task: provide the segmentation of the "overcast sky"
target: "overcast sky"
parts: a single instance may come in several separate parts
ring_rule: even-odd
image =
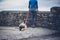
[[[28,9],[29,0],[0,0],[0,11],[5,10],[23,10],[27,11]],[[38,10],[43,11],[49,11],[51,7],[56,6],[60,6],[60,0],[37,0],[38,2]]]

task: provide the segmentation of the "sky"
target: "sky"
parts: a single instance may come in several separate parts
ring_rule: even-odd
[[[17,10],[24,11],[28,11],[29,10],[28,6],[29,4],[29,0],[0,0],[0,11],[7,10]],[[60,0],[37,0],[38,2],[38,10],[41,11],[50,11],[50,8],[55,6],[59,6],[60,8]]]

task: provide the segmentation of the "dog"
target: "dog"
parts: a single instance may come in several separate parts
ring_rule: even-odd
[[[27,29],[27,25],[23,22],[20,24],[19,25],[19,30],[22,31],[26,30]]]

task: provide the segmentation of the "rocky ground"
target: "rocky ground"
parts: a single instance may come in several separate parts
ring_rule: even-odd
[[[34,28],[30,28],[30,26],[27,30],[23,31],[20,31],[18,27],[0,27],[0,40],[60,40],[60,36],[59,32],[55,30],[51,30],[46,28],[40,28],[42,27],[36,28],[38,27]]]

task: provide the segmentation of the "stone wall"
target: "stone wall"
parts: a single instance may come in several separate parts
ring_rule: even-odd
[[[53,18],[52,22],[54,27],[56,27],[56,29],[60,29],[60,7],[52,7],[51,10],[52,15],[53,14],[52,20]]]
[[[0,26],[18,26],[20,22],[21,23],[22,21],[24,21],[25,18],[25,19],[28,12],[27,11],[2,11],[2,12],[0,12]],[[40,24],[44,24],[45,22],[47,22],[48,19],[48,15],[50,15],[50,12],[44,12],[44,11],[43,12],[39,12],[37,14],[36,24],[37,24],[37,26],[44,26]],[[44,22],[44,19],[45,19],[45,22]],[[44,22],[44,23],[43,23]]]
[[[21,13],[20,11],[3,11],[1,12],[0,13],[0,26],[18,26],[19,25],[19,21],[22,22],[19,20],[23,20],[24,18],[24,16],[22,14],[25,12]],[[22,15],[23,17],[21,17]]]
[[[53,29],[58,29],[60,26],[60,7],[52,7],[50,12],[48,11],[40,11],[37,13],[36,26],[37,27],[41,27]],[[4,11],[0,12],[0,26],[18,26],[23,20],[24,22],[24,18],[25,19],[28,12],[29,11]]]

